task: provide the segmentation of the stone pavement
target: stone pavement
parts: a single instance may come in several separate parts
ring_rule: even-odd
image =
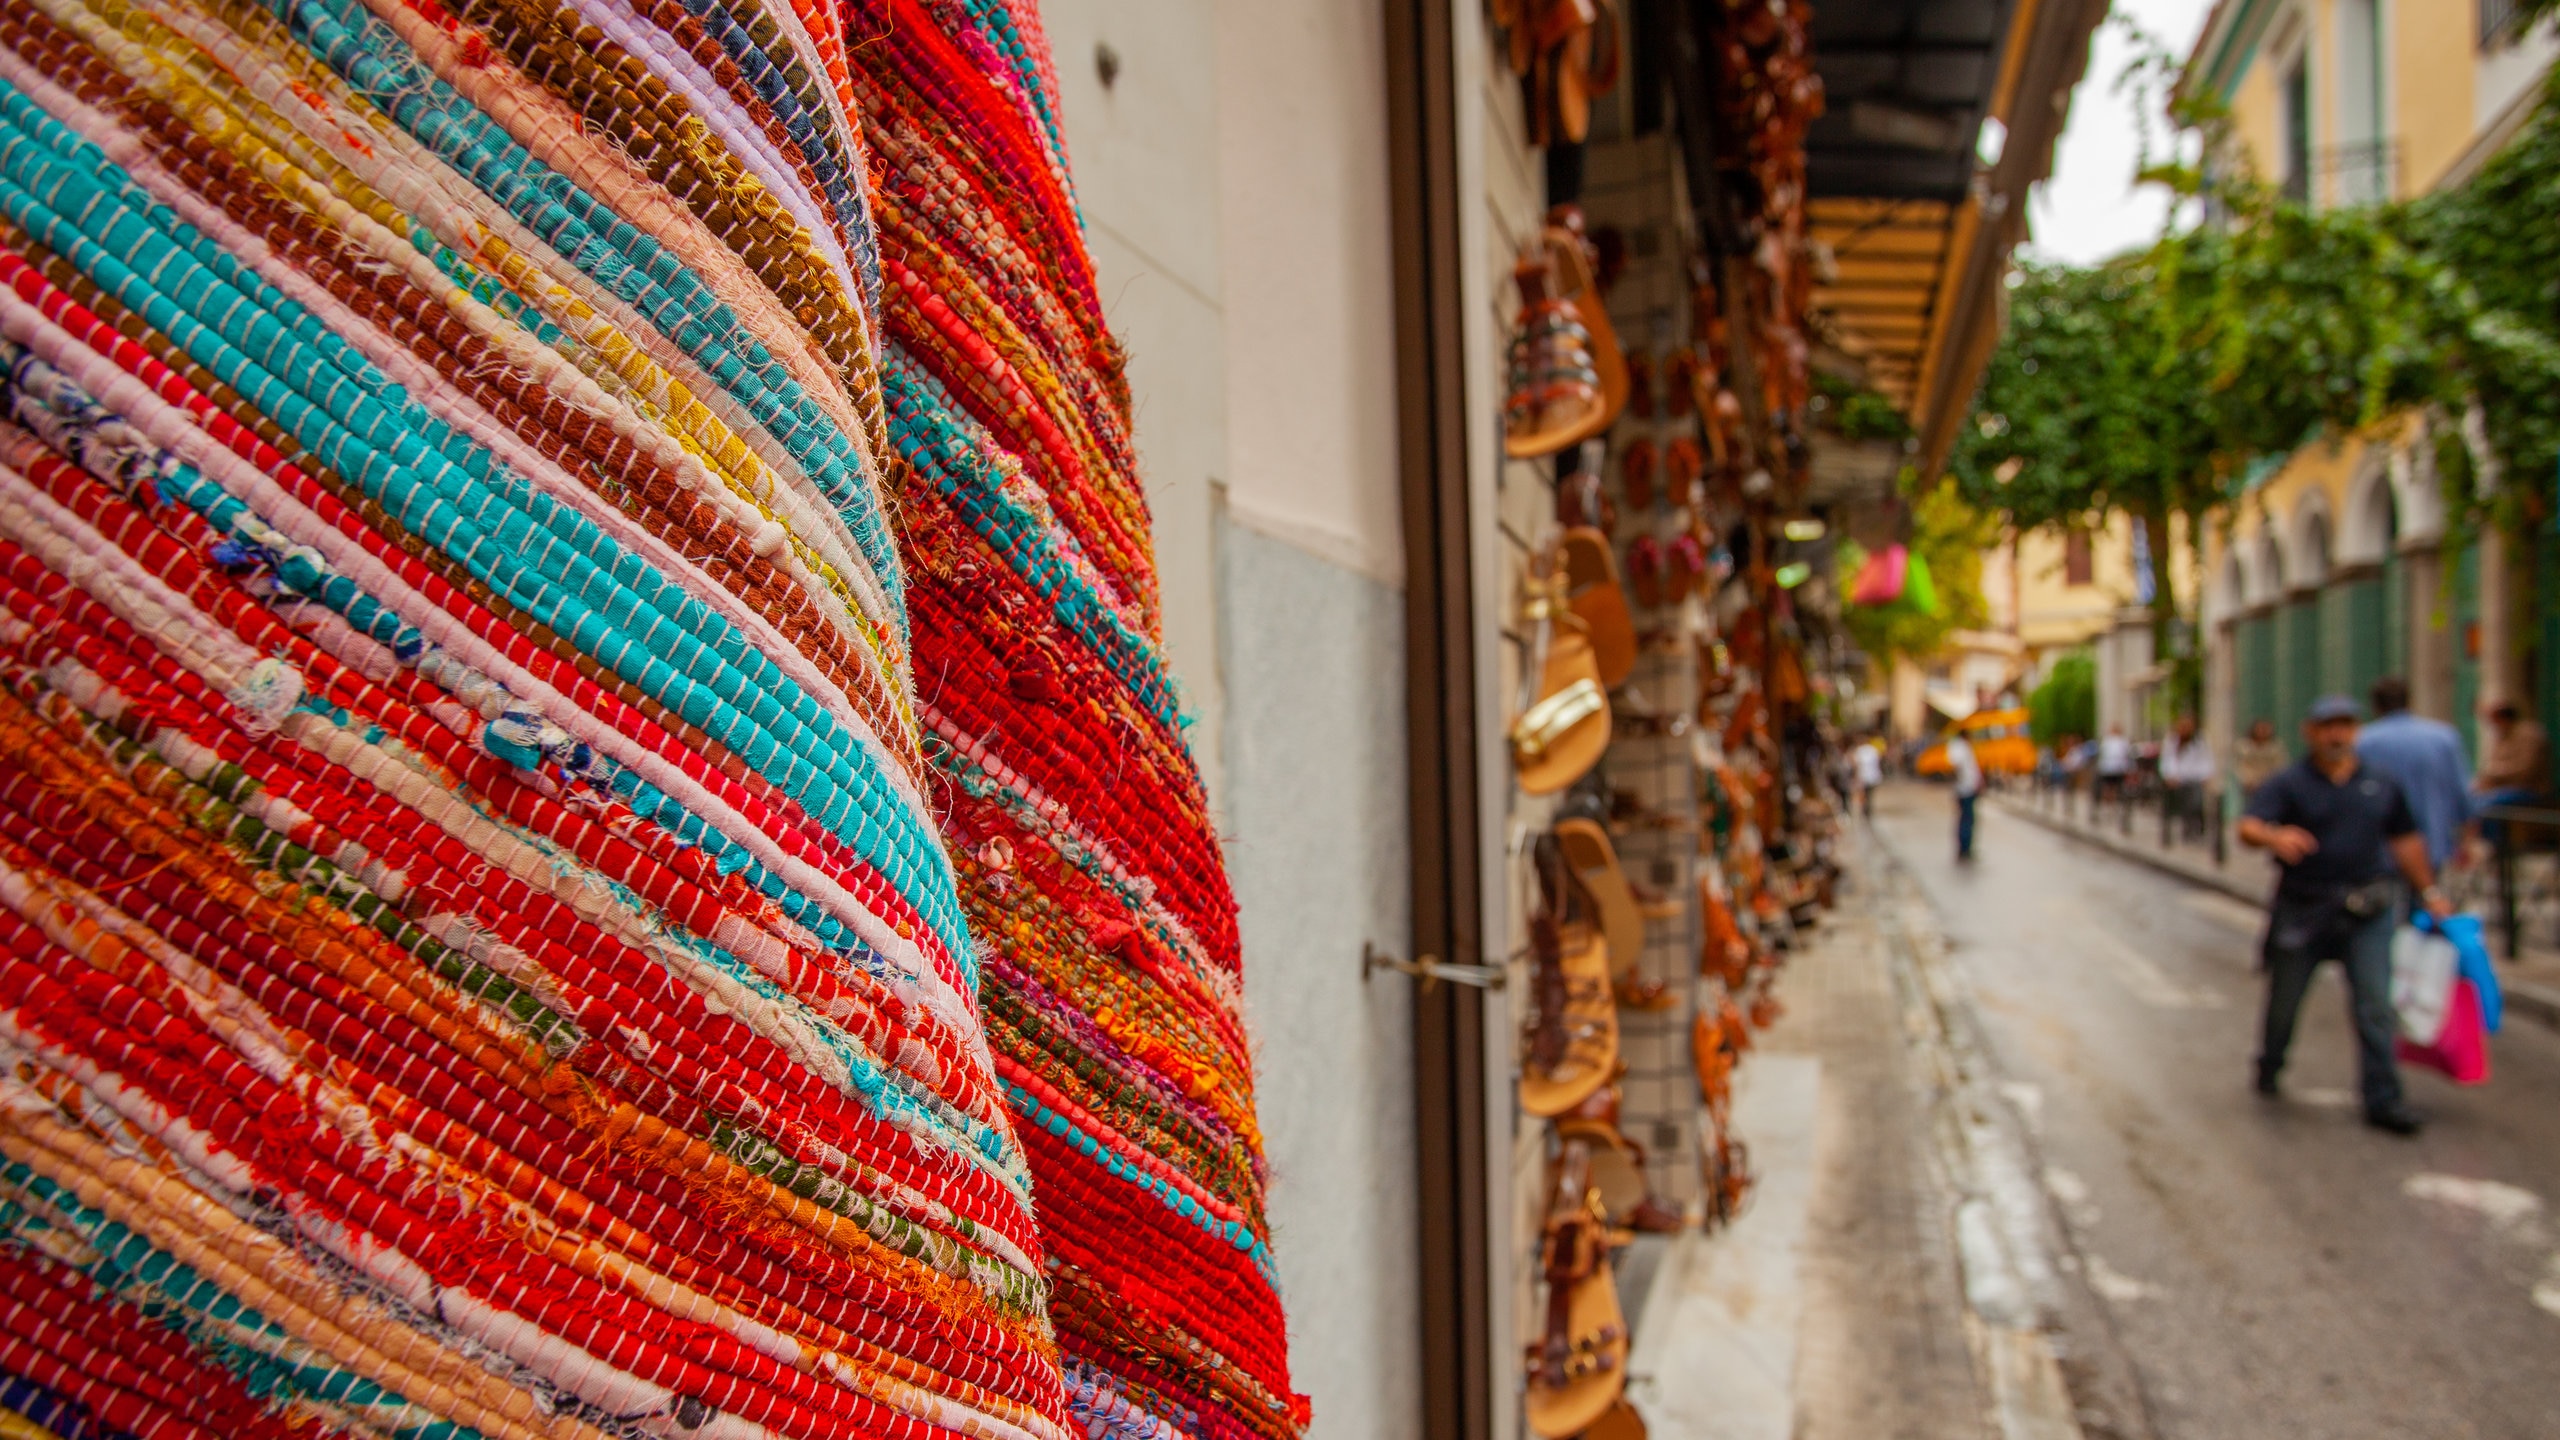
[[[2011,813],[2110,852],[2228,894],[2253,905],[2263,906],[2273,887],[2274,865],[2262,854],[2228,841],[2224,865],[2214,865],[2209,849],[2202,844],[2159,846],[2157,815],[2136,814],[2129,837],[2111,813],[2106,822],[2093,824],[2082,810],[2061,811],[2032,797],[1995,793],[1991,803]],[[2527,941],[2520,957],[2500,960],[2496,970],[2510,1011],[2560,1028],[2560,952]],[[2492,921],[2492,947],[2499,942]]]
[[[2005,1189],[1984,1177],[1982,1115],[2003,1109],[1977,1073],[1979,1056],[1949,1050],[1936,952],[1915,953],[1909,889],[1868,836],[1852,835],[1841,906],[1805,935],[1778,982],[1785,1012],[1738,1069],[1733,1116],[1757,1180],[1743,1215],[1716,1235],[1683,1234],[1661,1258],[1628,1256],[1635,1319],[1628,1392],[1656,1440],[2082,1440],[2067,1370],[2017,1272],[2052,1279],[2047,1236],[1994,1219],[1988,1197]],[[2041,1205],[2031,1179],[2023,1186],[2030,1210]]]

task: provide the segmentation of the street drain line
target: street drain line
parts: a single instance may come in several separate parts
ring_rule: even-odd
[[[1878,836],[1872,850],[1880,882],[1869,895],[1887,949],[1907,1046],[1928,1082],[1932,1151],[1947,1193],[1954,1198],[1952,1227],[1970,1337],[1990,1397],[1991,1421],[1999,1440],[2089,1440],[2058,1341],[2069,1300],[2062,1268],[2083,1269],[2049,1194],[2038,1182],[2032,1142],[2002,1091],[2003,1078],[1981,1035],[1974,1003],[1910,874]],[[2153,1432],[2136,1375],[2132,1378],[2138,1430],[2101,1422],[2099,1436],[2148,1436]],[[2094,1298],[2086,1304],[2098,1326],[2111,1321]]]

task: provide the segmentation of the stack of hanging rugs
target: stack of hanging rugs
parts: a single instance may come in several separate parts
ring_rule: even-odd
[[[850,14],[750,0],[68,0],[64,0],[0,0],[0,1437],[985,1437],[1291,1434],[1304,1412],[1288,1392],[1242,1034],[1233,910],[1155,642],[1153,584],[1115,349],[1099,324],[1036,28],[997,0]]]
[[[1288,1437],[1305,1427],[1306,1405],[1289,1387],[1245,1037],[1236,911],[1162,654],[1155,577],[1119,348],[1106,330],[1066,168],[1054,78],[1032,6],[989,0],[850,0],[857,106],[873,161],[886,345],[882,383],[901,485],[893,506],[911,586],[918,716],[983,973],[983,1007],[999,1076],[1030,1160],[1068,1403],[1094,1436]]]

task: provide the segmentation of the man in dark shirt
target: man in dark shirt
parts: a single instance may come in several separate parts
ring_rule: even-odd
[[[2270,851],[2282,867],[2263,950],[2269,986],[2256,1079],[2259,1093],[2274,1096],[2304,995],[2320,961],[2337,958],[2345,967],[2358,1046],[2365,1123],[2396,1134],[2415,1135],[2423,1122],[2404,1099],[2394,1059],[2396,1018],[2391,999],[2390,943],[2402,906],[2394,869],[2439,918],[2452,912],[2435,883],[2426,844],[2406,795],[2389,775],[2360,763],[2356,747],[2358,711],[2352,699],[2333,695],[2316,701],[2304,726],[2306,757],[2268,779],[2251,797],[2239,831],[2243,843]]]

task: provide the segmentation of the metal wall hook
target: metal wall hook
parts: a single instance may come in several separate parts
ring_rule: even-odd
[[[1488,990],[1504,989],[1507,977],[1501,966],[1446,964],[1427,954],[1413,961],[1399,959],[1377,949],[1373,943],[1364,941],[1361,965],[1364,982],[1382,968],[1418,978],[1426,991],[1441,980]]]

